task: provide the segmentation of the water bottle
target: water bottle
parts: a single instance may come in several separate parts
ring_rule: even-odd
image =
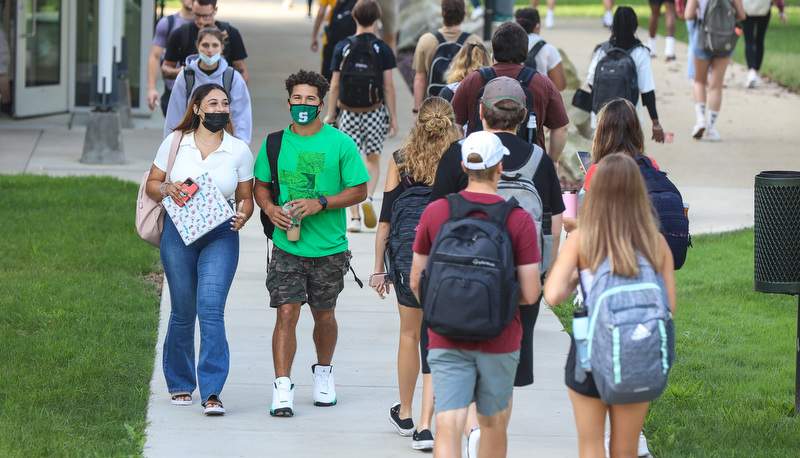
[[[534,143],[538,135],[537,122],[535,113],[531,112],[529,115],[528,121],[526,127],[528,131],[528,142],[532,144]]]
[[[573,317],[573,337],[575,341],[576,349],[576,356],[579,367],[585,371],[591,371],[591,364],[588,355],[588,341],[587,341],[589,326],[588,310],[584,305],[574,310]]]

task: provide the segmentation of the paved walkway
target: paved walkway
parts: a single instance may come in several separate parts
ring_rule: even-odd
[[[292,379],[297,386],[295,418],[271,418],[268,413],[273,375],[270,343],[275,314],[269,307],[264,285],[266,244],[257,218],[242,231],[240,264],[227,305],[227,328],[232,357],[231,371],[222,397],[228,412],[224,418],[205,418],[199,405],[187,408],[170,405],[161,369],[161,350],[169,308],[169,293],[165,290],[162,300],[162,318],[151,390],[145,455],[150,457],[201,456],[313,456],[419,456],[410,447],[410,439],[399,437],[387,420],[387,408],[397,400],[396,369],[398,317],[394,300],[379,301],[371,289],[359,289],[349,274],[337,311],[340,333],[334,362],[339,404],[329,409],[311,406],[311,364],[316,363],[311,334],[313,320],[305,310],[298,325],[298,348]],[[737,65],[729,69],[719,130],[725,141],[717,144],[691,141],[689,133],[694,121],[690,85],[684,81],[685,60],[668,63],[654,61],[659,114],[666,131],[675,132],[675,143],[664,145],[647,144],[647,151],[669,172],[691,206],[692,233],[728,230],[752,225],[752,179],[760,170],[800,169],[796,148],[800,135],[794,125],[800,117],[800,98],[768,82],[756,91],[741,89],[746,70]],[[308,50],[311,23],[305,21],[302,4],[289,11],[281,10],[279,1],[228,1],[221,4],[218,17],[240,27],[249,49],[248,67],[254,111],[254,139],[251,148],[256,153],[265,135],[290,123],[283,80],[294,70],[318,68],[317,56]],[[80,164],[86,116],[76,115],[73,128],[68,130],[69,116],[63,115],[14,121],[5,118],[0,121],[0,169],[5,173],[27,173],[55,175],[111,175],[137,182],[149,165],[161,140],[163,118],[157,112],[149,119],[135,119],[136,128],[123,131],[127,163],[118,167]],[[563,367],[570,340],[551,311],[543,309],[535,333],[535,385],[516,390],[509,434],[509,456],[570,457],[578,453],[571,407],[563,383]],[[608,32],[600,27],[600,20],[557,18],[556,29],[544,31],[545,40],[565,49],[583,77],[594,45],[608,38]],[[374,231],[350,235],[356,270],[364,281],[372,270]],[[386,143],[385,151],[393,151],[410,127],[412,98],[397,72],[395,78],[401,135]],[[676,44],[678,55],[685,55],[686,45]],[[419,388],[413,410],[419,413]],[[703,248],[696,246],[691,255],[698,255]]]

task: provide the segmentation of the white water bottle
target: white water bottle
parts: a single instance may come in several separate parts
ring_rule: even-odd
[[[591,371],[591,365],[588,354],[588,341],[587,341],[589,326],[588,310],[584,305],[574,310],[573,315],[573,337],[575,341],[576,349],[576,355],[578,366],[582,368],[585,371]]]

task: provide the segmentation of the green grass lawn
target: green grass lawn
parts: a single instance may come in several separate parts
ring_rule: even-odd
[[[794,414],[795,378],[795,342],[797,327],[797,297],[758,293],[753,290],[753,231],[749,229],[730,233],[695,237],[684,267],[676,273],[678,304],[676,316],[676,361],[665,393],[651,405],[644,430],[652,452],[659,457],[784,457],[800,455],[800,424]],[[553,308],[566,327],[570,325],[572,309],[566,305]]]
[[[110,178],[55,178],[26,175],[0,175],[0,215],[0,316],[0,393],[5,402],[0,420],[0,456],[110,456],[141,454],[157,333],[159,297],[154,283],[143,278],[159,270],[158,251],[137,237],[133,224],[137,185]]]

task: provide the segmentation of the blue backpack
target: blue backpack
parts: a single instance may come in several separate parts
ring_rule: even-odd
[[[642,256],[637,254],[639,265],[639,274],[635,277],[624,277],[610,272],[610,262],[607,258],[594,273],[593,281],[585,302],[590,318],[587,340],[587,351],[594,381],[603,402],[607,404],[624,404],[651,401],[661,395],[666,386],[668,374],[673,364],[675,355],[675,328],[663,279]],[[576,359],[576,381],[583,381],[585,374]]]

